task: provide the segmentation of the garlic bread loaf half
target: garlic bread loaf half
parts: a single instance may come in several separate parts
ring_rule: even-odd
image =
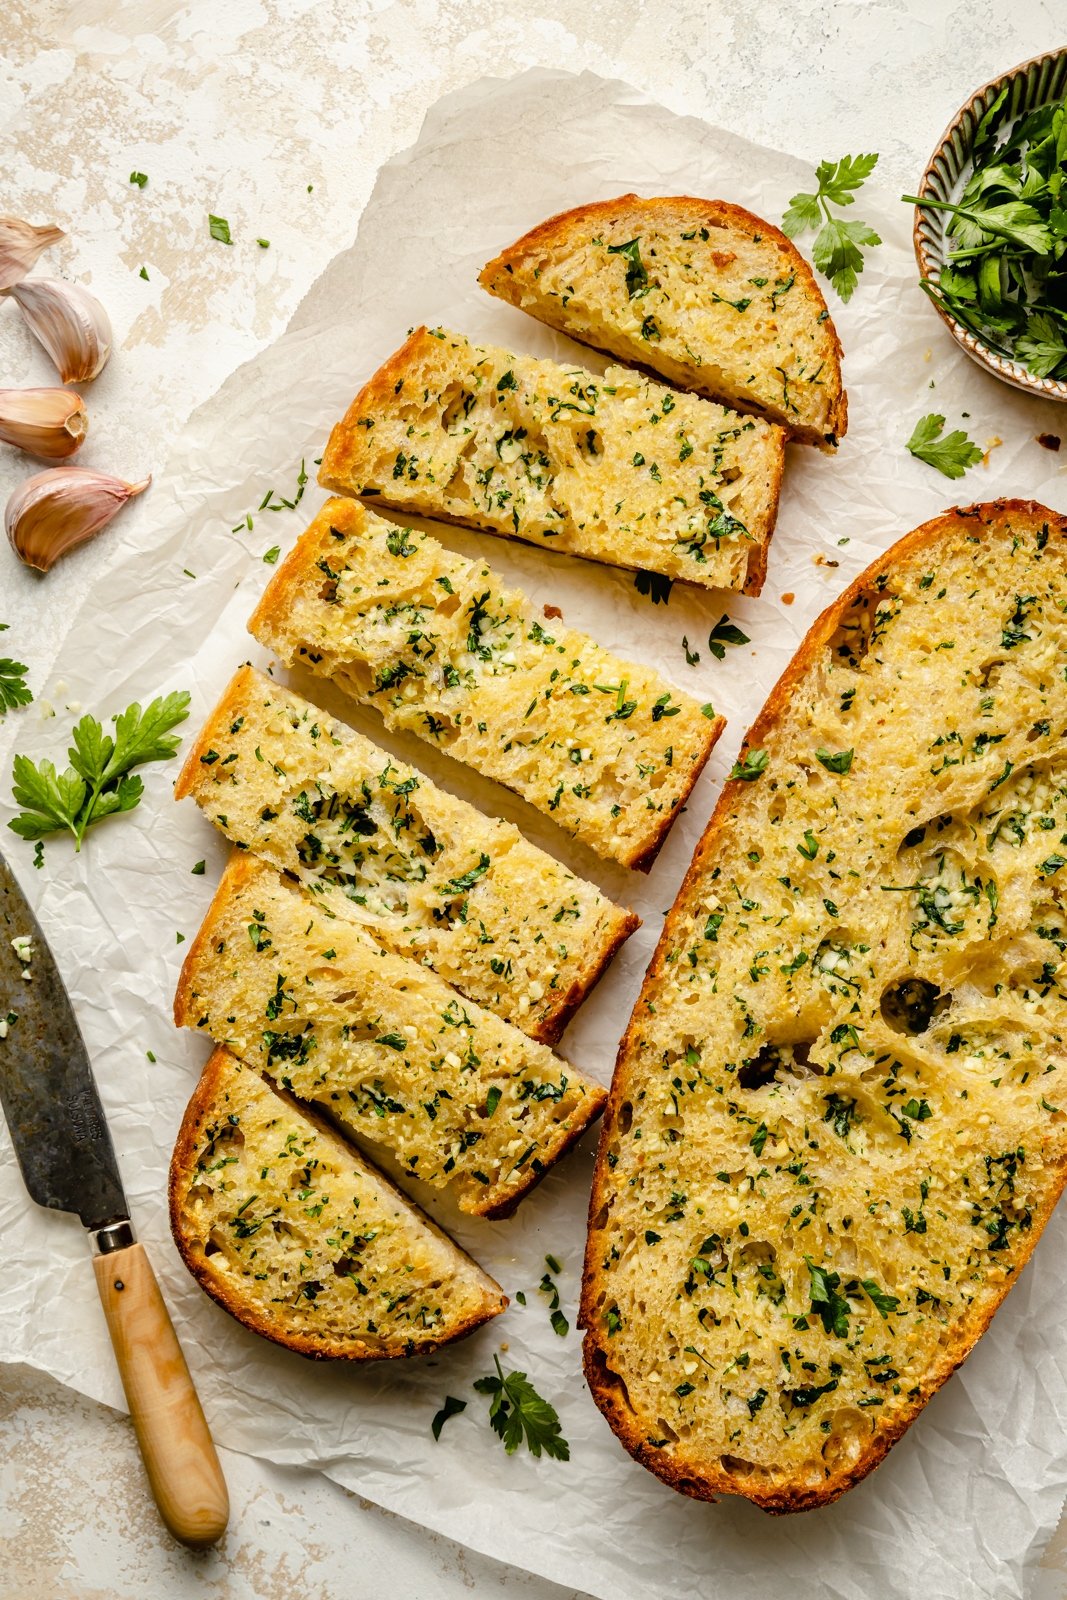
[[[873,1468],[974,1345],[1030,1256],[1067,1175],[1067,705],[1063,615],[1067,602],[1067,520],[1031,502],[1000,502],[947,513],[908,535],[857,579],[814,625],[750,732],[667,922],[621,1048],[594,1177],[582,1307],[587,1375],[594,1396],[628,1450],[671,1485],[700,1498],[737,1493],[774,1512],[830,1502]]]
[[[384,949],[357,924],[253,857],[235,853],[184,964],[175,1001],[176,1025],[198,1029],[280,1083],[300,1100],[318,1104],[341,1129],[390,1152],[403,1172],[452,1193],[461,1209],[481,1216],[506,1216],[602,1110],[606,1095],[602,1087],[545,1047],[458,994],[428,968]]]
[[[252,634],[288,665],[303,665],[332,680],[357,701],[378,708],[388,727],[407,731],[510,788],[603,857],[647,871],[725,723],[647,667],[623,661],[586,636],[540,615],[521,592],[505,587],[484,563],[446,549],[428,534],[389,523],[351,499],[333,498],[326,503],[271,581],[249,624]]]
[[[760,592],[778,504],[785,440],[783,429],[692,395],[679,394],[626,367],[610,366],[602,378],[589,371],[473,343],[457,333],[419,327],[369,381],[332,432],[318,475],[322,486],[398,510],[449,520],[557,551],[709,587]]]
[[[170,1165],[170,1215],[174,1240],[190,1272],[217,1303],[253,1331],[304,1356],[364,1361],[424,1354],[469,1333],[505,1309],[508,1300],[496,1283],[330,1126],[225,1049],[213,1051],[183,1119]]]
[[[736,205],[691,197],[643,198],[630,193],[617,199],[585,205],[548,219],[512,244],[482,270],[479,282],[491,293],[582,342],[649,369],[673,383],[743,412],[760,414],[804,443],[833,447],[847,430],[847,401],[841,378],[841,345],[810,266],[782,231]]]
[[[536,1039],[553,1044],[639,919],[527,841],[514,826],[486,817],[304,699],[246,665],[237,672],[190,751],[174,792],[179,799],[189,794],[232,842],[295,877],[339,916],[350,916],[386,948],[430,967],[457,990]]]

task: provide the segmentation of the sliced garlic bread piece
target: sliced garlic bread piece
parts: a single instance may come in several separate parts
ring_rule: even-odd
[[[434,1186],[451,1188],[461,1209],[483,1216],[506,1216],[602,1110],[606,1092],[572,1065],[459,994],[428,969],[382,948],[360,927],[255,858],[235,853],[182,969],[174,1006],[176,1025],[199,1029],[272,1076],[303,1101],[319,1103],[343,1129],[391,1152],[403,1171]]]
[[[578,340],[648,368],[674,383],[744,412],[754,412],[783,427],[798,441],[833,447],[847,430],[847,403],[840,370],[841,345],[811,267],[781,231],[733,203],[688,197],[644,198],[631,194],[612,200],[585,205],[550,218],[523,236],[483,269],[479,282],[491,293]]]
[[[299,696],[246,665],[236,674],[191,749],[175,790],[178,799],[189,794],[238,848],[250,850],[325,898],[332,911],[354,918],[385,947],[432,968],[462,993],[542,1042],[553,1043],[639,920],[531,844],[511,825],[488,818]]]
[[[803,1509],[832,1500],[873,1468],[975,1344],[1031,1253],[1067,1175],[1067,731],[1063,609],[1067,603],[1067,520],[1033,503],[1003,502],[947,513],[910,534],[869,568],[815,624],[748,735],[741,778],[727,784],[666,925],[620,1052],[594,1178],[582,1311],[589,1387],[627,1448],[666,1481],[699,1498],[738,1493],[775,1512]]]
[[[602,856],[645,871],[652,863],[725,723],[647,667],[625,662],[559,621],[546,624],[523,594],[503,586],[485,563],[450,552],[427,534],[388,523],[351,499],[329,500],[271,581],[248,627],[288,665],[301,664],[333,680],[357,701],[377,707],[389,727],[408,731],[511,788]]]
[[[692,395],[679,394],[623,366],[609,367],[602,379],[587,370],[471,343],[460,334],[420,327],[370,380],[332,431],[318,477],[323,486],[392,508],[442,518],[569,554],[704,585],[759,593],[780,490],[785,435],[781,429]]]
[[[469,1333],[506,1308],[507,1299],[497,1284],[331,1127],[225,1049],[213,1051],[183,1119],[170,1166],[169,1192],[172,1233],[181,1256],[202,1289],[252,1331],[305,1356],[363,1361],[422,1354]]]

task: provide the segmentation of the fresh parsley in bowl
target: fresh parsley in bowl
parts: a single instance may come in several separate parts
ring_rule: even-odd
[[[950,125],[926,168],[918,194],[902,197],[917,206],[914,237],[922,284],[955,338],[980,365],[1016,387],[1057,401],[1067,401],[1067,49],[1022,64],[977,90]]]

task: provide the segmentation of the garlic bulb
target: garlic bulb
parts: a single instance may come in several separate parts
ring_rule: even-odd
[[[36,474],[14,490],[5,509],[5,525],[9,541],[22,562],[46,573],[65,552],[101,531],[131,499],[144,491],[151,482],[151,476],[136,485],[87,469],[66,466]]]
[[[0,389],[0,440],[47,460],[64,460],[74,455],[82,447],[88,428],[88,416],[81,396],[72,391],[60,388],[37,388],[33,389]]]
[[[0,291],[6,290],[24,278],[33,268],[42,251],[66,236],[63,230],[53,226],[38,227],[14,217],[0,215]]]
[[[14,284],[7,291],[18,303],[33,333],[54,362],[64,383],[89,381],[98,375],[110,357],[113,335],[108,317],[99,301],[80,285],[65,280],[32,278]]]

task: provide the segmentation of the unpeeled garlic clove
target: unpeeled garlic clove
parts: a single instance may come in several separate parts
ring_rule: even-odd
[[[113,335],[109,319],[101,303],[82,286],[61,279],[32,278],[14,284],[6,292],[18,302],[32,332],[51,357],[64,383],[90,381],[98,375],[110,357]]]
[[[20,219],[8,216],[0,216],[0,291],[8,289],[26,277],[33,268],[41,252],[66,236],[64,231],[54,226],[37,227]]]
[[[66,460],[80,449],[88,430],[88,417],[83,400],[76,392],[60,388],[35,388],[31,389],[0,389],[0,440],[47,460]]]
[[[151,483],[151,476],[136,485],[86,468],[66,467],[45,471],[30,478],[12,492],[5,509],[5,526],[10,543],[22,562],[46,573],[65,552],[101,531],[129,500],[143,492]]]

